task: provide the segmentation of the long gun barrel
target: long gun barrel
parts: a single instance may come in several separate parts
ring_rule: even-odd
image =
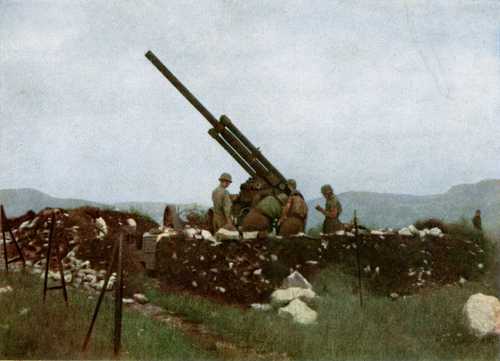
[[[222,115],[219,122],[204,106],[175,76],[150,50],[144,55],[167,79],[208,121],[214,127],[208,132],[243,168],[252,177],[258,176],[265,180],[268,184],[281,190],[288,193],[289,191],[285,178],[239,130],[226,115]]]

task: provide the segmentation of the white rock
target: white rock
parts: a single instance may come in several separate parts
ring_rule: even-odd
[[[293,319],[293,321],[302,324],[307,325],[315,323],[317,319],[317,312],[308,307],[306,304],[298,299],[294,299],[289,305],[285,307],[279,308],[278,315],[282,316],[286,316],[290,315]]]
[[[219,243],[211,233],[207,230],[201,230],[201,235],[203,239],[212,242],[214,244],[219,244]]]
[[[399,294],[395,292],[393,292],[390,294],[390,298],[395,299],[397,299],[399,296]]]
[[[316,295],[314,291],[310,289],[301,288],[297,287],[292,288],[275,290],[271,295],[271,303],[274,305],[284,305],[295,299],[301,299],[305,301],[309,301],[316,297]]]
[[[441,229],[437,227],[435,227],[429,230],[429,235],[436,237],[439,237],[443,236],[443,233]]]
[[[464,285],[467,281],[465,278],[461,277],[460,276],[459,283],[462,285]]]
[[[19,226],[19,230],[22,230],[26,228],[29,228],[29,226],[31,222],[28,220],[29,221],[25,221]]]
[[[382,236],[386,233],[380,230],[372,230],[370,233],[373,235],[377,235]]]
[[[411,231],[406,227],[403,228],[398,231],[398,233],[399,235],[404,236],[411,236],[413,235]]]
[[[272,306],[270,304],[266,304],[254,303],[250,305],[251,308],[255,310],[262,311],[268,311],[272,310]]]
[[[271,254],[270,257],[273,262],[276,262],[278,259],[277,255],[273,254]]]
[[[257,269],[253,271],[253,274],[256,275],[261,275],[262,273],[262,269]]]
[[[127,223],[131,228],[136,229],[137,227],[137,222],[132,218],[128,218],[127,221]]]
[[[225,293],[226,291],[227,290],[223,287],[217,286],[214,288],[218,291],[222,293]]]
[[[133,296],[133,298],[137,303],[141,304],[145,304],[149,302],[149,299],[143,294],[139,293],[135,293]]]
[[[7,293],[9,293],[13,291],[13,288],[10,286],[7,286],[0,288],[0,294]]]
[[[30,310],[29,308],[22,308],[19,313],[19,315],[23,316],[28,314]]]
[[[98,217],[95,222],[98,229],[99,230],[97,238],[102,240],[106,236],[108,232],[108,228],[106,223],[104,219],[102,217]]]
[[[104,286],[104,282],[106,281],[102,280],[101,280],[95,283],[90,285],[97,289],[101,291]]]
[[[312,291],[312,286],[304,276],[299,272],[298,271],[294,271],[294,272],[284,279],[282,283],[282,288],[290,288],[295,287],[307,289],[311,289]]]
[[[53,271],[49,271],[48,274],[48,278],[53,280],[57,281],[61,280],[61,277],[59,272],[57,271],[58,272]]]
[[[222,228],[216,232],[215,237],[218,241],[229,240],[239,240],[240,238],[239,232],[237,231],[232,231]]]
[[[85,282],[93,284],[97,282],[97,277],[95,275],[91,274],[85,274],[85,275],[83,279]]]
[[[37,218],[36,216],[29,224],[27,227],[30,228],[32,228],[36,226],[39,220],[38,216]]]
[[[419,230],[412,224],[413,225],[410,225],[407,227],[410,232],[414,235],[415,235],[419,234]]]
[[[257,239],[258,237],[258,231],[254,231],[252,232],[243,232],[243,238],[244,240]]]
[[[130,298],[122,298],[122,302],[125,304],[132,304],[134,303],[134,299]]]
[[[345,231],[343,230],[338,230],[340,231],[336,231],[335,234],[338,235],[344,235],[345,233]]]
[[[194,228],[187,228],[185,229],[184,230],[184,235],[189,239],[194,239],[197,234],[199,234],[199,231]]]
[[[477,337],[481,338],[487,335],[494,333],[496,329],[497,317],[500,317],[500,302],[496,297],[484,295],[485,294],[480,293],[470,296],[464,307],[463,311],[465,318],[465,322],[471,333]]]

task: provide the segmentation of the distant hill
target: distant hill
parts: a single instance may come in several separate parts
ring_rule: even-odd
[[[368,192],[347,192],[338,195],[343,207],[342,221],[347,222],[351,220],[355,208],[361,223],[373,227],[402,227],[413,223],[418,219],[436,217],[448,221],[455,221],[463,217],[470,219],[476,209],[481,209],[485,228],[492,231],[500,233],[500,180],[486,180],[473,184],[464,184],[451,187],[446,193],[433,195],[419,196],[410,195]],[[46,207],[74,208],[86,205],[100,207],[111,207],[120,210],[129,210],[133,208],[152,217],[158,222],[162,222],[163,212],[167,202],[123,202],[111,204],[104,204],[86,200],[56,198],[36,190],[35,189],[10,189],[0,190],[0,203],[5,205],[8,216],[17,216],[31,209],[38,211]],[[308,228],[321,223],[323,219],[322,215],[314,209],[316,204],[324,205],[324,199],[318,198],[308,201],[310,209],[309,213]],[[197,207],[202,209],[207,208],[196,204],[176,205],[181,209]]]
[[[0,204],[3,204],[8,217],[11,217],[20,215],[31,209],[37,212],[47,207],[62,208],[75,208],[87,205],[89,206],[102,207],[106,205],[99,203],[86,200],[76,199],[68,199],[53,197],[37,190],[28,188],[21,188],[19,189],[6,189],[0,190]]]
[[[343,212],[341,218],[345,223],[352,219],[354,209],[356,209],[361,223],[368,226],[389,227],[402,227],[413,223],[418,219],[434,217],[449,221],[455,221],[463,217],[471,219],[476,209],[481,209],[483,224],[488,229],[496,232],[500,231],[500,180],[484,180],[474,184],[464,184],[451,187],[446,193],[433,195],[419,196],[400,194],[393,194],[369,192],[346,192],[338,195],[343,207]],[[322,215],[313,208],[318,204],[324,205],[324,199],[318,198],[307,202],[310,208],[308,226],[310,227],[320,223],[323,219]]]
[[[53,197],[37,190],[28,188],[22,188],[18,189],[6,189],[0,190],[0,204],[4,205],[8,217],[12,217],[20,215],[31,209],[37,212],[47,207],[62,208],[70,209],[84,206],[103,207],[124,211],[128,211],[134,209],[138,211],[149,215],[158,222],[162,223],[164,209],[167,204],[166,202],[123,202],[108,204],[100,203],[92,201],[79,199],[69,199]],[[195,207],[204,208],[196,204],[173,205],[181,210]]]

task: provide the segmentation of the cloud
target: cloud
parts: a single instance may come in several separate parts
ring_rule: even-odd
[[[415,193],[440,193],[453,184],[500,176],[500,170],[493,164],[499,151],[495,137],[499,132],[498,18],[500,5],[488,2],[414,2],[356,3],[341,1],[245,2],[221,1],[72,2],[13,2],[0,5],[0,65],[1,143],[10,153],[1,153],[2,169],[10,169],[0,175],[0,187],[33,186],[57,195],[90,198],[103,201],[131,199],[210,202],[209,194],[221,171],[232,172],[237,184],[247,178],[243,171],[206,133],[210,126],[143,57],[150,48],[216,116],[226,113],[286,176],[296,177],[307,197],[317,196],[320,184],[334,182],[337,191],[358,190]]]

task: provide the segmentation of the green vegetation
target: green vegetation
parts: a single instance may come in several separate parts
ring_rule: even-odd
[[[299,360],[495,360],[498,352],[498,341],[493,338],[478,340],[469,335],[462,323],[461,310],[468,297],[475,292],[495,294],[493,275],[483,282],[468,282],[464,287],[450,286],[420,294],[392,300],[387,297],[377,297],[369,294],[365,295],[365,308],[360,308],[357,294],[353,293],[357,280],[352,277],[340,272],[335,268],[329,268],[320,273],[313,284],[321,297],[315,305],[319,315],[317,325],[301,326],[279,318],[275,312],[262,312],[223,305],[190,295],[164,294],[150,290],[149,295],[155,303],[171,311],[181,314],[191,321],[204,323],[209,328],[235,342],[251,346],[261,352],[285,352],[294,359]]]
[[[19,273],[15,274],[1,274],[0,288],[8,284],[15,288],[13,292],[0,294],[0,359],[108,359],[112,358],[113,305],[109,296],[104,299],[88,350],[84,355],[80,350],[96,304],[96,297],[89,299],[89,295],[80,291],[70,290],[70,300],[69,307],[65,306],[62,295],[59,291],[48,292],[46,305],[42,301],[42,283],[31,275]],[[123,317],[122,333],[122,358],[141,359],[163,359],[176,360],[209,359],[213,356],[192,345],[189,340],[166,325],[125,309]]]

